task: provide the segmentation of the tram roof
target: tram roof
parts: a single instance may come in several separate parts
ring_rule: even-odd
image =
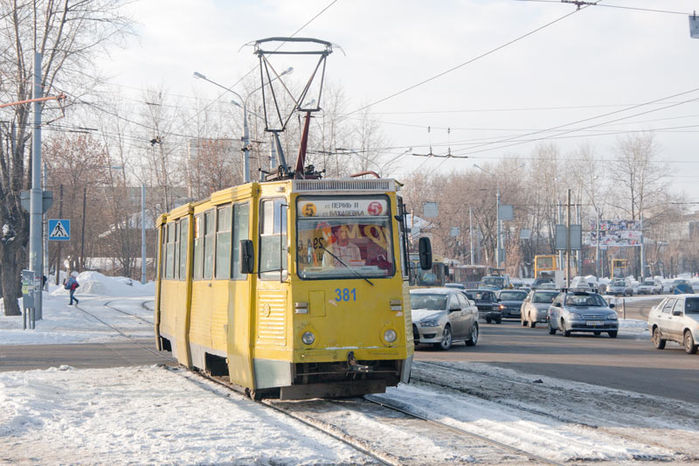
[[[158,224],[179,218],[189,213],[198,206],[207,203],[219,204],[238,197],[247,196],[252,192],[266,186],[287,186],[291,185],[290,192],[301,193],[325,193],[330,194],[394,192],[398,191],[401,185],[395,180],[390,178],[382,179],[365,179],[339,178],[337,179],[295,179],[248,183],[227,188],[212,193],[209,197],[181,205],[162,215],[158,220]]]

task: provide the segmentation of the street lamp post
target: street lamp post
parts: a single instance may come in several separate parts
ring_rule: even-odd
[[[249,151],[250,145],[248,121],[247,99],[255,92],[262,87],[257,88],[251,91],[244,99],[239,93],[208,78],[204,75],[195,71],[192,76],[195,78],[204,80],[233,94],[241,101],[241,104],[233,103],[243,108],[243,136],[244,170],[244,182],[246,183],[250,182],[250,162]],[[277,76],[277,78],[290,73],[293,71],[293,67],[289,67]]]
[[[496,217],[497,221],[496,232],[496,265],[499,269],[501,265],[501,250],[502,246],[501,239],[501,229],[500,206],[500,196],[499,183],[496,176],[492,173],[484,169],[475,163],[473,166],[478,169],[489,175],[493,176],[496,180]]]

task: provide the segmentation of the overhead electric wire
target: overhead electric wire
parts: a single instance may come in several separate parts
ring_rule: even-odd
[[[528,37],[569,17],[575,14],[579,11],[585,7],[566,14],[554,20],[549,22],[492,49],[468,60],[430,77],[396,92],[388,96],[354,110],[341,116],[340,119],[374,106],[428,83],[454,71],[492,54],[504,48]]]
[[[663,101],[669,99],[699,91],[699,87],[690,90],[664,97],[640,104],[635,105],[627,108],[590,117],[549,128],[507,138],[491,142],[476,146],[475,148],[504,143],[520,138],[544,133],[568,127],[577,124],[586,122],[629,111],[634,109]],[[607,124],[614,123],[619,121],[681,105],[698,100],[699,98],[694,98],[643,112],[623,117],[618,119],[600,123],[581,128],[574,128],[564,133],[563,134],[601,126]],[[478,153],[483,151],[503,149],[515,145],[521,144],[524,142],[518,142],[511,144],[501,145],[497,147],[484,149],[470,153]],[[534,138],[526,142],[534,142],[545,138]]]
[[[656,13],[675,14],[687,15],[687,13],[678,11],[656,9],[636,7],[617,5],[606,3],[594,3],[588,2],[585,6],[598,6],[602,7],[622,9]],[[515,0],[522,2],[542,3],[569,4],[575,4],[574,2],[558,0]]]

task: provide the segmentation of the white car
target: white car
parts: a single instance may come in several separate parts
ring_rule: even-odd
[[[660,294],[662,291],[662,284],[656,280],[651,278],[646,278],[638,287],[637,294]]]
[[[667,339],[682,344],[687,354],[695,354],[697,350],[697,341],[699,337],[699,296],[689,294],[672,296],[666,298],[650,310],[648,318],[648,324],[653,345],[660,350],[664,349]]]
[[[522,304],[521,309],[521,322],[522,326],[528,326],[533,329],[537,323],[545,323],[547,320],[548,310],[555,297],[560,293],[556,290],[540,290],[532,290]]]

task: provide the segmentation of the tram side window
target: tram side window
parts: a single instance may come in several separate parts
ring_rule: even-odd
[[[174,274],[175,235],[176,235],[176,223],[169,223],[167,226],[167,235],[166,258],[166,279],[172,279]]]
[[[247,278],[247,275],[241,273],[241,264],[242,260],[240,252],[240,241],[249,239],[249,206],[247,202],[243,204],[236,204],[234,209],[233,230],[233,250],[232,273],[233,280],[243,280]]]
[[[287,257],[288,253],[286,249],[287,237],[287,211],[288,207],[284,199],[261,200],[260,215],[261,222],[260,229],[260,256],[259,271],[261,279],[269,280],[282,278],[286,278],[287,268]]]
[[[232,206],[227,206],[218,208],[217,213],[216,243],[215,248],[216,252],[215,267],[215,278],[220,279],[230,279],[231,245],[231,233],[232,221],[231,214]]]
[[[194,261],[193,280],[201,280],[203,276],[203,230],[202,226],[203,219],[201,214],[195,216],[194,221]]]
[[[179,230],[179,273],[177,278],[181,280],[186,280],[187,250],[188,243],[189,225],[189,218],[184,218],[180,221]]]
[[[160,228],[159,242],[158,259],[158,277],[160,280],[164,279],[165,274],[165,270],[166,250],[166,233],[167,235],[166,225],[161,225]]]
[[[213,274],[214,258],[215,225],[215,211],[212,209],[204,213],[204,268],[203,279],[211,279]]]

